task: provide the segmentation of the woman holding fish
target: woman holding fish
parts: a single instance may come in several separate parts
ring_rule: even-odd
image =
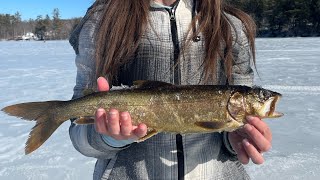
[[[242,85],[253,86],[253,72],[251,67],[254,63],[255,55],[254,45],[255,27],[251,18],[243,12],[230,6],[222,0],[101,0],[97,0],[89,10],[72,35],[70,41],[76,52],[77,82],[74,91],[74,98],[78,98],[92,91],[109,91],[109,85],[117,86],[122,84],[131,86],[136,80],[160,81],[176,85],[203,85],[207,84],[218,85]],[[148,127],[145,123],[134,124],[130,113],[116,108],[105,109],[97,108],[95,116],[94,125],[78,125],[72,124],[70,128],[70,137],[76,149],[84,155],[97,158],[94,174],[94,179],[250,179],[240,163],[247,164],[250,159],[257,164],[262,164],[264,160],[262,153],[268,151],[271,146],[271,132],[268,126],[259,117],[246,117],[246,125],[234,132],[184,134],[162,133]],[[203,123],[196,124],[203,129],[217,128],[217,124]],[[148,89],[153,87],[159,85],[148,85]],[[143,141],[138,143],[134,141]]]

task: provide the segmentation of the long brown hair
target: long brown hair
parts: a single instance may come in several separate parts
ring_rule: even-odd
[[[127,62],[135,53],[138,47],[141,37],[145,30],[148,23],[149,9],[151,0],[108,0],[105,5],[98,30],[96,36],[96,77],[107,76],[110,81],[116,76],[120,66]],[[196,37],[201,32],[205,38],[205,49],[204,68],[205,80],[216,78],[216,73],[217,61],[219,58],[223,61],[228,81],[232,82],[231,75],[232,67],[234,58],[232,52],[232,44],[235,39],[232,34],[232,28],[235,28],[232,23],[225,14],[226,13],[234,16],[241,20],[244,26],[244,30],[248,39],[250,46],[253,62],[255,65],[255,24],[251,17],[242,11],[229,5],[222,0],[197,0],[195,5],[197,13],[190,25],[189,32],[193,32],[192,37]],[[191,31],[191,27],[195,25],[197,21],[199,25],[196,31]],[[220,49],[223,44],[224,50]]]

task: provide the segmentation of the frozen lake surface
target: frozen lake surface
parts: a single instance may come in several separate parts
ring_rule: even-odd
[[[280,119],[266,120],[273,132],[273,147],[271,151],[265,154],[266,162],[259,166],[252,164],[245,166],[253,180],[268,180],[272,179],[279,180],[296,179],[313,180],[320,179],[320,93],[320,38],[293,38],[277,39],[257,39],[257,66],[261,78],[256,78],[256,84],[282,93],[283,97],[278,107],[279,111],[284,112],[285,116]],[[0,42],[0,109],[10,104],[32,101],[41,101],[57,99],[62,100],[69,100],[72,96],[72,90],[75,83],[76,69],[74,62],[75,56],[73,50],[67,41],[31,42]],[[96,159],[84,157],[74,149],[68,135],[69,122],[64,123],[37,151],[28,156],[24,156],[24,146],[30,130],[34,123],[8,116],[0,112],[0,179],[6,180],[27,179],[92,179],[93,168]]]

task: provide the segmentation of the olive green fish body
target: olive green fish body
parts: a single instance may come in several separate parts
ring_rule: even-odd
[[[222,131],[230,129],[232,130],[238,127],[240,124],[232,119],[228,113],[227,106],[232,90],[225,88],[227,89],[213,91],[214,86],[187,86],[179,87],[173,86],[172,88],[160,89],[146,89],[142,90],[138,89],[104,92],[96,93],[77,100],[70,104],[71,109],[67,108],[67,112],[74,112],[74,114],[69,114],[70,118],[83,117],[92,116],[98,107],[107,109],[114,108],[120,111],[129,111],[134,124],[144,123],[150,128],[159,132],[162,131],[176,133],[196,133]],[[198,125],[197,122],[210,122],[217,127],[204,128]]]
[[[252,88],[244,86],[212,86],[208,85],[190,86],[176,86],[162,82],[146,81],[138,81],[134,88],[104,92],[98,92],[76,99],[68,101],[53,101],[24,103],[6,107],[1,110],[8,114],[19,117],[23,119],[36,121],[36,125],[30,133],[30,136],[26,144],[26,154],[30,153],[42,145],[61,124],[70,119],[76,119],[73,123],[80,124],[89,124],[94,122],[94,117],[95,111],[99,108],[109,109],[114,108],[120,111],[129,111],[134,125],[141,123],[147,124],[148,129],[148,134],[139,141],[144,140],[160,132],[179,133],[200,133],[211,132],[232,131],[237,129],[245,123],[245,116],[252,115],[262,117],[280,117],[282,114],[275,111],[275,105],[281,94],[260,88]]]

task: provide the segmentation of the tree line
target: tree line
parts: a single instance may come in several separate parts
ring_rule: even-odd
[[[253,17],[257,25],[257,35],[260,37],[279,37],[310,36],[320,36],[320,0],[226,0],[232,5],[243,10]],[[14,15],[6,14],[0,14],[0,39],[14,39],[28,32],[34,33],[38,39],[67,39],[72,31],[82,18],[61,19],[59,10],[57,8],[53,10],[51,18],[48,14],[44,16],[40,15],[35,19],[32,19],[21,21],[21,15],[18,11]]]
[[[320,0],[229,0],[229,3],[237,7],[250,14],[254,19],[257,25],[257,30],[258,36],[263,37],[286,37],[303,36],[301,37],[310,36],[320,36]]]
[[[35,35],[35,39],[42,40],[53,40],[68,39],[70,33],[80,21],[81,17],[77,18],[67,19],[60,19],[60,12],[58,8],[54,8],[51,18],[48,14],[44,16],[38,15],[36,19],[22,20],[21,15],[18,11],[14,15],[6,14],[0,14],[0,39],[13,40],[19,40],[24,35],[28,33],[32,33]]]

